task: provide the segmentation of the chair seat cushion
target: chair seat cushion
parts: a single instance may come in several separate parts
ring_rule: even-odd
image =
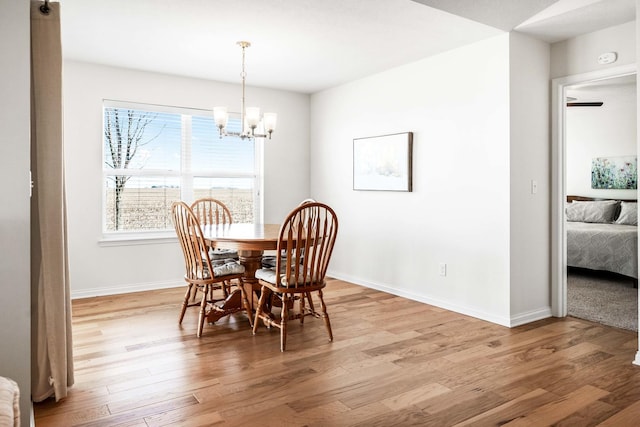
[[[218,260],[212,261],[213,273],[214,277],[219,277],[232,274],[241,274],[245,272],[245,267],[236,261],[232,259],[228,258],[229,259]]]
[[[255,277],[260,280],[263,280],[267,282],[275,284],[276,282],[276,277],[275,268],[262,268],[255,271]]]
[[[239,259],[238,252],[237,250],[229,249],[215,248],[217,249],[209,249],[209,256],[212,261],[215,260],[226,259],[231,258],[236,260]]]
[[[273,255],[263,255],[261,262],[263,268],[275,268],[276,264],[277,256]],[[283,253],[281,256],[281,261],[282,263],[286,262],[287,259],[286,252],[283,251]],[[303,256],[300,256],[300,263],[302,263],[304,258]],[[296,259],[294,256],[293,261],[294,263]]]
[[[276,256],[263,256],[261,262],[263,268],[275,268],[276,262]]]
[[[265,281],[276,285],[276,272],[275,268],[264,268],[262,269],[256,270],[255,276],[257,279]],[[280,278],[280,285],[284,287],[288,287],[287,279],[285,273],[281,273]],[[306,283],[307,284],[311,283],[311,277],[307,274],[306,278],[300,277],[298,279],[298,284]]]

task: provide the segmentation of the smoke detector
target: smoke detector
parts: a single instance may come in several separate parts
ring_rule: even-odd
[[[616,62],[617,58],[617,53],[615,52],[606,52],[608,53],[603,53],[599,56],[597,60],[599,64],[605,65],[606,64],[610,64]]]

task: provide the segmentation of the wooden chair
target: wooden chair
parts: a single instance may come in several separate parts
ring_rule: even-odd
[[[200,222],[201,225],[211,225],[232,224],[232,216],[230,211],[224,203],[214,198],[201,198],[192,203],[191,208],[194,213]]]
[[[255,275],[261,286],[261,293],[253,325],[253,334],[257,332],[258,323],[260,318],[267,327],[275,326],[281,329],[281,351],[285,351],[288,322],[299,318],[301,325],[307,315],[323,319],[331,342],[333,337],[322,290],[326,287],[325,277],[327,268],[330,260],[338,229],[338,220],[334,211],[326,204],[315,202],[308,202],[297,207],[289,214],[281,225],[276,255],[276,268],[265,268],[257,270]],[[272,296],[279,298],[281,309],[279,317],[269,311],[266,304]],[[320,302],[320,312],[316,310],[310,295],[316,291]],[[297,313],[289,313],[294,307],[294,301],[299,301]]]
[[[212,198],[202,198],[194,201],[190,206],[202,227],[213,225],[217,226],[222,225],[232,224],[232,214],[226,205],[218,199]],[[210,248],[209,253],[211,260],[230,259],[238,260],[239,256],[237,250],[216,248]],[[230,291],[230,282],[224,282],[220,285],[224,293],[225,297],[229,295]],[[195,291],[192,297],[195,298],[198,291]]]
[[[250,325],[252,324],[251,311],[247,298],[241,285],[231,296],[214,299],[212,289],[219,286],[223,281],[240,280],[245,270],[236,260],[225,260],[211,261],[198,219],[189,206],[183,202],[176,202],[172,204],[172,218],[178,239],[183,252],[185,263],[185,281],[189,285],[183,301],[178,324],[182,323],[187,307],[194,306],[200,306],[197,335],[199,338],[202,334],[205,317],[212,323],[220,318],[239,311],[245,310],[249,316]],[[191,293],[200,288],[202,292],[202,297],[199,303],[193,301]]]
[[[276,259],[275,253],[270,253],[262,256],[262,267],[265,268],[273,268],[275,267]],[[316,202],[316,200],[311,198],[308,198],[301,201],[298,206],[299,206],[303,205],[307,203]]]

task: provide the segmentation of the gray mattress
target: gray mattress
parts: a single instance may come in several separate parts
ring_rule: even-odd
[[[638,279],[638,253],[637,226],[601,223],[566,222],[567,234],[567,266],[609,271]]]

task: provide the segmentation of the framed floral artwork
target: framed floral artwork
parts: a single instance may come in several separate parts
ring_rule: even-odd
[[[637,189],[637,156],[621,156],[617,157],[600,157],[592,159],[591,180],[591,188],[596,189]]]

